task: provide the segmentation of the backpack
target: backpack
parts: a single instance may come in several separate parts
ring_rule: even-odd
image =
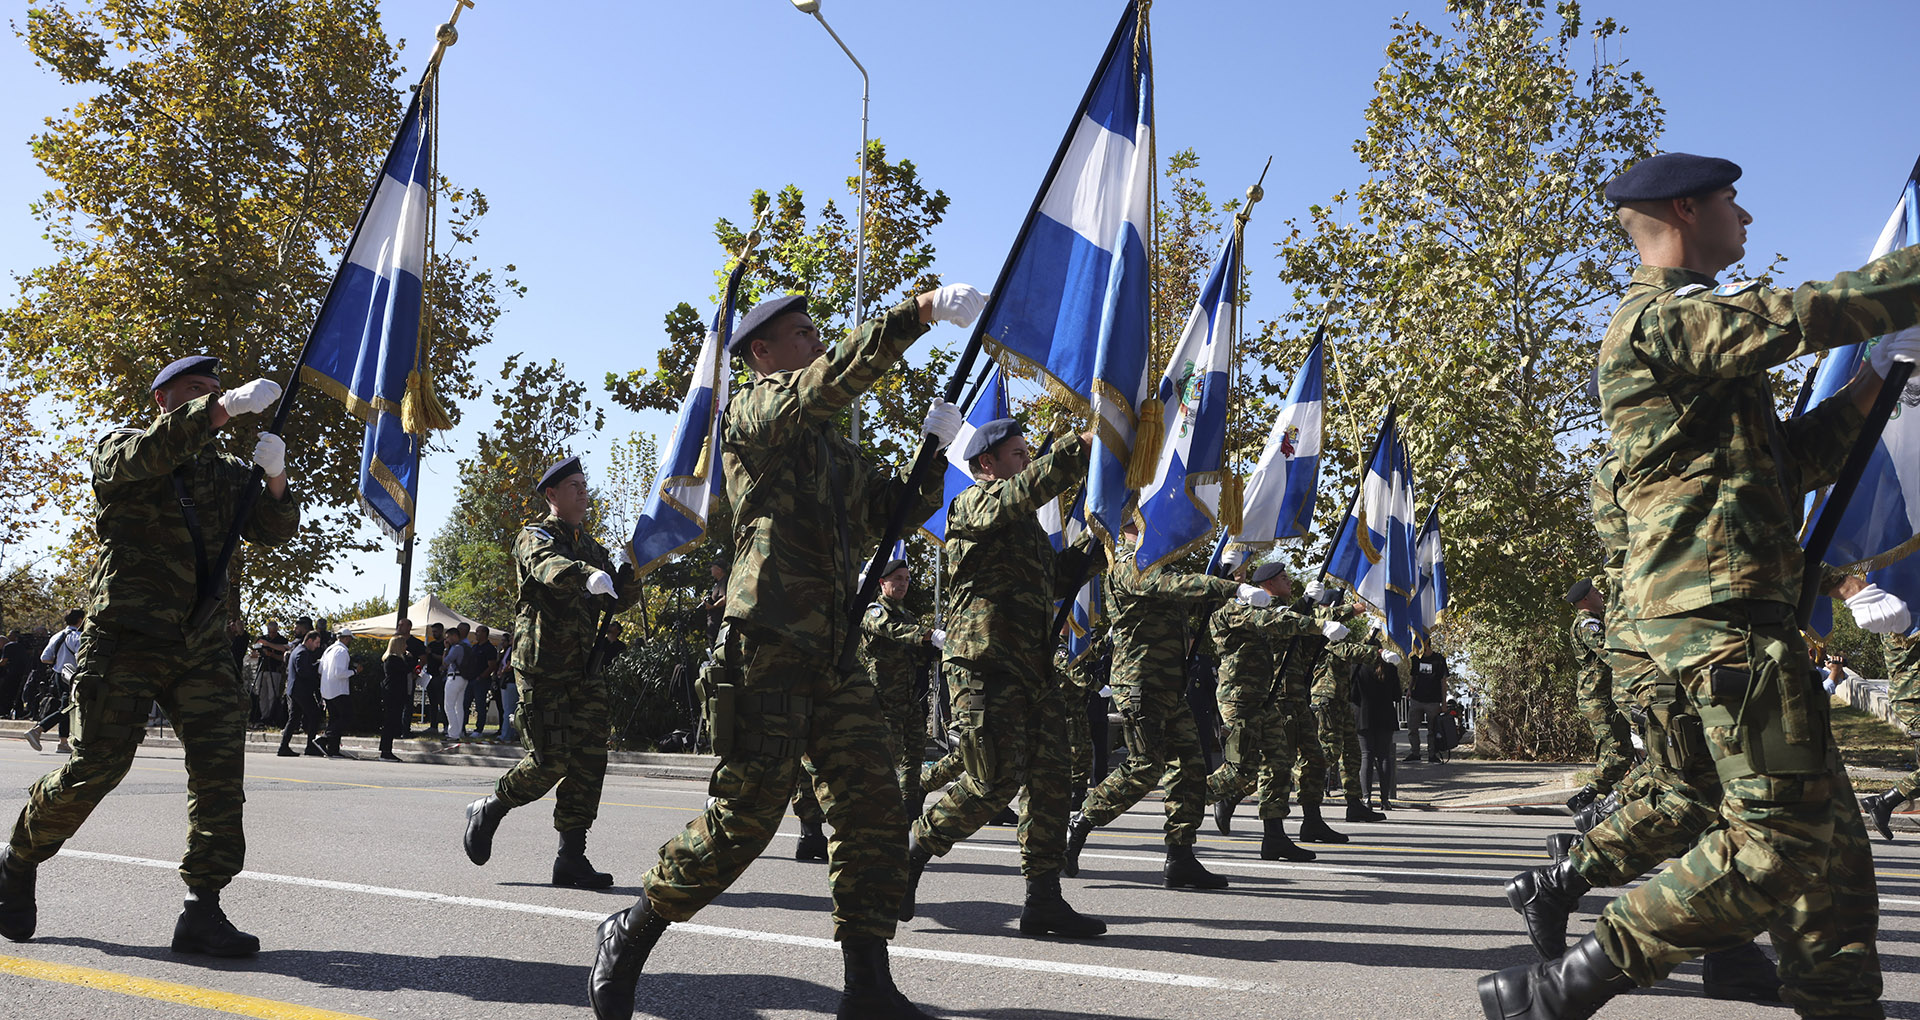
[[[1460,745],[1462,738],[1462,730],[1458,714],[1450,708],[1441,711],[1430,725],[1430,743],[1433,749],[1440,752],[1449,751]]]

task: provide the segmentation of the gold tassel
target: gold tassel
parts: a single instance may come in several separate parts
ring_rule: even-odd
[[[423,436],[432,431],[451,429],[452,423],[446,411],[438,399],[427,376],[416,368],[409,373],[402,403],[402,425],[406,433]]]
[[[1220,518],[1229,535],[1238,534],[1243,526],[1243,502],[1244,496],[1243,483],[1238,473],[1230,470],[1222,470]]]
[[[1158,466],[1164,437],[1164,411],[1162,403],[1157,397],[1149,397],[1141,404],[1127,476],[1127,487],[1140,490],[1152,482]]]

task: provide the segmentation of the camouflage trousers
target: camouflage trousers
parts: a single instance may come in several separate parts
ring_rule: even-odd
[[[1606,689],[1598,689],[1583,675],[1577,695],[1578,707],[1588,726],[1596,747],[1595,767],[1590,784],[1603,796],[1613,791],[1633,765],[1633,754],[1627,719],[1616,703],[1611,685]]]
[[[898,683],[877,684],[877,695],[887,722],[897,777],[901,790],[904,811],[915,811],[924,797],[923,762],[927,735],[928,704],[915,696],[911,676]],[[807,781],[798,783],[791,801],[795,816],[803,822],[816,825],[824,822],[825,815],[814,787],[817,776],[811,765],[805,765]],[[950,775],[939,782],[951,781]]]
[[[1360,779],[1362,767],[1361,753],[1355,725],[1355,718],[1352,704],[1340,698],[1332,701],[1316,702],[1313,706],[1318,725],[1318,734],[1324,753],[1338,755],[1337,765],[1330,759],[1328,763],[1336,768],[1345,799],[1356,802],[1364,800]],[[1335,778],[1330,770],[1325,786],[1330,793]]]
[[[1096,825],[1108,824],[1142,799],[1144,795],[1167,778],[1165,798],[1166,842],[1169,846],[1192,846],[1197,837],[1198,826],[1204,811],[1207,781],[1197,727],[1179,686],[1115,685],[1114,696],[1122,716],[1128,758],[1089,792],[1081,813]]]
[[[923,790],[936,790],[952,782],[964,773],[964,764],[962,751],[957,742],[954,747],[938,760],[925,766],[920,773],[921,782]]]
[[[828,847],[828,874],[836,939],[861,935],[892,938],[897,908],[905,892],[906,828],[887,727],[873,685],[862,675],[834,676],[832,652],[779,640],[732,623],[725,651],[728,680],[735,685],[733,741],[709,780],[710,805],[660,849],[660,860],[641,880],[652,910],[668,921],[685,921],[730,886],[771,842],[802,772],[802,756],[812,769],[831,832]]]
[[[1287,729],[1277,704],[1263,705],[1264,693],[1256,691],[1249,700],[1226,699],[1219,702],[1222,725],[1223,762],[1207,779],[1207,802],[1238,801],[1256,791],[1261,819],[1286,818],[1289,806],[1287,796],[1275,794],[1284,766],[1277,763],[1291,760]]]
[[[1320,804],[1325,800],[1327,757],[1320,738],[1320,724],[1307,700],[1283,698],[1277,702],[1287,733],[1289,756],[1276,763],[1279,768],[1275,786],[1275,796],[1282,805],[1292,796],[1296,783],[1298,787],[1298,801],[1303,806]]]
[[[1920,700],[1906,699],[1898,699],[1891,702],[1891,709],[1897,724],[1912,733],[1920,730]],[[1893,789],[1902,797],[1911,800],[1920,794],[1920,768],[1900,778]]]
[[[1698,715],[1724,792],[1718,806],[1722,827],[1714,828],[1663,873],[1608,903],[1595,932],[1609,957],[1641,985],[1651,985],[1688,958],[1736,946],[1766,930],[1778,952],[1784,999],[1803,1016],[1880,1017],[1881,974],[1877,953],[1878,902],[1871,852],[1861,815],[1832,739],[1826,697],[1815,680],[1790,605],[1748,601],[1716,604],[1685,615],[1633,621],[1638,644],[1679,688]]]
[[[521,741],[530,752],[499,779],[494,792],[510,809],[535,802],[557,787],[553,817],[555,828],[563,832],[590,828],[596,818],[607,768],[610,706],[605,680],[597,676],[532,674],[517,670],[515,681],[519,696],[518,719]]]
[[[935,856],[943,856],[958,842],[985,826],[1026,785],[1016,832],[1022,850],[1021,872],[1028,877],[1058,872],[1062,866],[1071,801],[1069,796],[1065,704],[1059,684],[1030,685],[999,671],[976,671],[950,662],[946,665],[955,685],[954,717],[959,727],[964,774],[912,824],[916,842]]]
[[[71,758],[33,784],[11,835],[10,849],[23,862],[36,865],[52,857],[127,774],[144,735],[150,708],[157,700],[183,745],[187,783],[187,846],[179,872],[189,887],[221,889],[244,867],[244,748],[249,697],[224,639],[199,650],[140,634],[116,634],[89,627],[84,631],[77,661]]]

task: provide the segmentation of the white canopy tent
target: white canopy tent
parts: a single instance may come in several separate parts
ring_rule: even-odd
[[[500,630],[452,610],[434,595],[430,594],[410,605],[405,617],[412,622],[412,634],[424,638],[427,627],[434,623],[443,624],[450,632],[463,622],[473,627],[487,626],[497,634]],[[360,637],[391,638],[397,629],[398,616],[394,612],[377,616],[332,624],[335,630],[348,630]]]

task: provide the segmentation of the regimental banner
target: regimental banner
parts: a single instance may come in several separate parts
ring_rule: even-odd
[[[1395,410],[1390,407],[1376,440],[1375,451],[1350,512],[1334,542],[1326,567],[1327,576],[1347,588],[1383,619],[1383,632],[1388,643],[1403,655],[1413,654],[1415,646],[1412,606],[1415,584],[1414,530],[1411,523],[1414,509],[1412,476],[1408,454],[1397,433]]]
[[[939,507],[922,526],[922,531],[936,542],[944,543],[948,510],[954,499],[975,482],[972,472],[964,457],[964,452],[976,431],[990,422],[1011,416],[1003,376],[997,367],[991,367],[972,405],[967,411],[961,428],[946,450],[947,463],[942,500]]]
[[[1279,539],[1303,537],[1310,533],[1318,486],[1324,412],[1324,328],[1310,350],[1269,433],[1258,462],[1245,487],[1241,529],[1229,541],[1251,553],[1268,549]]]
[[[1429,510],[1414,545],[1416,592],[1413,604],[1414,653],[1422,654],[1429,648],[1431,632],[1444,621],[1449,602],[1446,568],[1437,504]]]

